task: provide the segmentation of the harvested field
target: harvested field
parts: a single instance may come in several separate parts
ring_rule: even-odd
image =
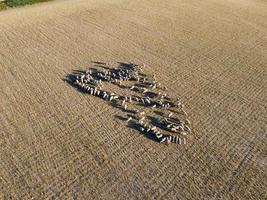
[[[267,178],[266,171],[266,162],[267,150],[266,146],[267,78],[267,2],[262,0],[133,0],[60,0],[0,11],[0,83],[1,87],[0,106],[0,199],[249,199],[266,199]],[[146,64],[145,73],[154,74],[161,83],[168,86],[168,92],[172,97],[181,96],[191,122],[192,133],[187,136],[187,145],[161,144],[147,138],[137,130],[128,128],[119,116],[125,115],[122,111],[111,106],[101,99],[79,92],[63,79],[74,70],[84,70],[93,66],[93,62],[108,62],[116,64],[120,62]]]

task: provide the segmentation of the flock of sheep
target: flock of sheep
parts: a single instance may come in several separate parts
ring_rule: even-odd
[[[74,74],[72,74],[71,84],[77,87],[79,90],[94,96],[100,97],[106,101],[112,102],[117,107],[128,113],[126,120],[131,126],[135,127],[143,133],[148,135],[160,143],[170,143],[185,144],[186,140],[185,136],[191,132],[190,127],[190,122],[187,118],[187,114],[184,110],[184,106],[179,97],[172,99],[164,92],[169,89],[166,87],[162,87],[160,83],[155,80],[155,76],[149,76],[143,73],[143,69],[144,65],[139,65],[131,63],[127,64],[122,64],[116,68],[112,68],[103,63],[104,68],[100,70],[91,68],[91,69]],[[124,90],[130,90],[131,95],[120,95],[114,92],[105,91],[103,88],[106,83],[110,83],[116,85]],[[155,120],[152,124],[151,118],[147,117],[149,113],[156,113],[160,115],[160,118]],[[136,109],[139,105],[142,109]]]

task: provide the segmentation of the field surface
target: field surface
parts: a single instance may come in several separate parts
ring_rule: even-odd
[[[266,146],[267,78],[267,2],[262,0],[83,0],[60,0],[50,2],[0,11],[0,199],[156,199],[266,199],[266,162],[267,150]],[[146,64],[145,73],[154,74],[161,83],[169,87],[169,94],[174,97],[179,95],[185,103],[187,112],[192,123],[192,132],[185,145],[162,145],[145,137],[137,131],[126,127],[126,122],[117,118],[124,113],[99,99],[79,92],[62,79],[73,70],[81,70],[93,66],[93,62],[133,62]]]

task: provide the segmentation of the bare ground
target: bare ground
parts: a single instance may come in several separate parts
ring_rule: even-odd
[[[163,0],[110,0],[66,0],[57,1],[4,11],[0,13],[0,187],[0,199],[181,199],[266,199],[266,159],[267,151],[266,147],[267,39],[267,2],[263,0]],[[115,115],[122,115],[121,111],[112,107],[101,100],[80,93],[61,79],[74,69],[83,69],[92,66],[92,61],[130,62],[143,63],[147,64],[146,73],[156,74],[159,81],[170,88],[169,93],[173,96],[180,95],[184,101],[190,118],[193,123],[193,131],[186,146],[169,145],[165,146],[148,139],[135,130],[126,128],[125,122],[118,119]]]

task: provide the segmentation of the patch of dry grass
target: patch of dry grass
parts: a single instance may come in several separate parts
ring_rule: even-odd
[[[217,0],[152,0],[132,1],[110,0],[79,0],[67,1],[59,0],[48,3],[0,12],[0,178],[0,199],[171,199],[267,199],[266,190],[266,121],[267,105],[266,101],[267,31],[267,1],[237,0],[233,1]],[[108,62],[110,67],[117,66],[117,62],[145,63],[144,74],[155,74],[157,81],[168,87],[167,94],[173,98],[179,95],[185,104],[185,109],[192,124],[192,133],[188,135],[187,144],[166,146],[149,139],[139,131],[126,126],[126,121],[120,120],[128,115],[102,100],[78,91],[63,80],[67,74],[92,67],[91,60],[95,63]],[[127,95],[129,91],[106,83],[102,89]]]

